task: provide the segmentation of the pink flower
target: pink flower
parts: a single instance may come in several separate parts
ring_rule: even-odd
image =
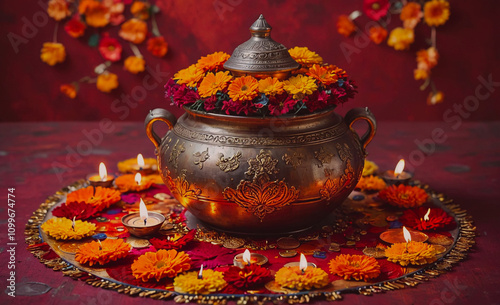
[[[120,60],[121,58],[122,47],[118,40],[114,38],[109,37],[107,34],[104,34],[104,37],[100,40],[99,44],[98,49],[100,53],[103,57],[104,59],[115,62]]]
[[[390,5],[389,0],[364,0],[363,6],[363,10],[366,15],[370,18],[376,21],[380,20],[383,17],[385,17],[390,7]]]
[[[268,107],[271,114],[271,115],[276,116],[282,115],[288,113],[294,108],[298,101],[293,99],[290,95],[283,94],[281,95],[280,95],[270,99]]]

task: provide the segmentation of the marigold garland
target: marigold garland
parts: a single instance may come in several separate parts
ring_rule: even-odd
[[[52,237],[56,239],[66,240],[69,239],[75,239],[77,240],[93,235],[95,231],[96,227],[94,224],[84,221],[76,220],[73,228],[73,221],[69,219],[65,218],[51,218],[41,225],[42,230]]]
[[[101,211],[109,207],[113,204],[117,202],[121,199],[120,192],[114,189],[108,188],[99,187],[95,187],[95,192],[93,186],[89,186],[72,192],[67,195],[66,203],[68,204],[72,202],[83,202],[90,205],[94,206],[97,210],[97,211]]]
[[[91,266],[99,264],[99,265],[103,265],[111,261],[115,261],[119,259],[127,256],[131,248],[130,244],[126,243],[121,239],[106,239],[100,243],[95,241],[81,245],[78,249],[75,256],[76,261],[82,264],[87,264]]]
[[[342,254],[332,259],[329,263],[329,269],[331,273],[342,277],[346,280],[354,279],[367,281],[371,279],[377,278],[381,272],[379,264],[375,258],[363,255],[348,255]]]
[[[397,186],[395,185],[386,188],[379,192],[378,197],[384,201],[394,206],[402,208],[408,208],[417,207],[422,205],[426,202],[428,198],[428,194],[422,189],[418,187],[414,186],[407,186],[402,184]]]
[[[191,261],[188,255],[184,252],[178,252],[175,250],[159,250],[156,252],[148,252],[137,258],[131,266],[132,273],[136,279],[140,279],[145,282],[153,278],[157,281],[159,281],[163,278],[168,277],[173,278],[178,274],[188,270],[191,268]]]
[[[303,275],[299,266],[292,267],[284,267],[278,270],[275,276],[275,282],[283,287],[299,290],[309,290],[315,288],[321,288],[329,284],[329,280],[328,275],[325,271],[320,268],[315,268],[311,267],[307,268]]]
[[[359,181],[355,188],[357,188],[361,189],[363,191],[378,191],[383,189],[387,186],[384,180],[376,176],[371,175],[369,176],[362,176]]]
[[[433,246],[429,244],[422,242],[417,242],[411,241],[408,243],[396,243],[387,248],[385,252],[388,261],[398,263],[403,266],[406,266],[410,264],[415,265],[422,265],[431,263],[436,261],[437,252]]]
[[[184,293],[199,294],[205,294],[214,293],[219,291],[223,289],[227,284],[225,280],[222,272],[216,271],[210,269],[202,270],[202,279],[198,278],[199,273],[196,271],[191,272],[177,276],[174,280],[174,287],[176,291]]]
[[[443,209],[439,208],[430,208],[429,219],[430,220],[424,220],[424,216],[426,215],[429,210],[429,208],[425,207],[418,207],[420,208],[405,210],[403,215],[398,219],[402,224],[413,229],[423,231],[436,230],[441,229],[453,223],[454,221],[452,217],[446,213]]]

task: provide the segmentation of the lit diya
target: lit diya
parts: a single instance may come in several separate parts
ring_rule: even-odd
[[[414,241],[412,240],[412,236],[408,230],[404,226],[403,229],[405,242],[400,243],[396,243],[387,248],[385,252],[386,252],[387,260],[393,262],[398,263],[403,266],[411,265],[422,265],[431,263],[436,261],[437,252],[435,248],[431,245],[426,243]]]
[[[121,239],[105,239],[102,243],[100,240],[94,241],[80,245],[76,253],[75,258],[76,261],[82,264],[87,264],[90,266],[97,265],[95,264],[103,265],[111,261],[115,261],[119,259],[127,256],[131,248],[130,244],[126,243]]]
[[[118,169],[121,173],[125,173],[129,174],[130,173],[134,174],[138,172],[142,173],[144,175],[152,174],[158,172],[157,160],[154,158],[148,158],[144,159],[142,155],[138,153],[137,158],[133,158],[122,161],[117,164]]]
[[[416,242],[424,242],[429,238],[428,235],[422,232],[413,230],[407,230],[404,226],[403,228],[395,229],[388,229],[388,230],[381,233],[379,238],[385,242],[392,244],[405,242],[406,240],[404,233],[405,231],[409,232],[411,239]]]
[[[388,185],[397,185],[404,184],[404,185],[408,184],[412,177],[413,176],[409,173],[404,171],[405,163],[404,159],[401,159],[397,164],[395,169],[394,171],[390,170],[386,171],[382,174],[382,177]]]
[[[214,293],[219,291],[223,289],[227,284],[225,280],[222,272],[211,270],[210,269],[204,270],[202,265],[199,272],[195,271],[182,274],[178,276],[174,279],[174,290],[181,293],[200,294],[205,294]]]
[[[254,289],[258,286],[267,282],[271,272],[267,269],[260,266],[256,263],[251,263],[251,255],[248,249],[243,253],[244,266],[236,265],[231,267],[224,273],[224,277],[225,281],[236,287],[241,288],[250,289]],[[267,263],[267,257],[266,260]]]
[[[243,267],[248,265],[255,264],[260,266],[265,264],[268,262],[268,258],[265,256],[261,254],[256,253],[252,253],[247,249],[242,253],[238,254],[234,257],[233,262],[234,266],[241,268],[245,268]]]
[[[121,200],[121,196],[120,192],[114,189],[101,187],[96,187],[90,186],[85,188],[79,189],[68,194],[66,200],[66,204],[73,202],[83,202],[91,205],[95,207],[97,211],[101,211],[109,207],[113,204]]]
[[[161,227],[165,220],[165,216],[159,213],[153,212],[148,211],[144,202],[141,198],[140,200],[139,213],[133,213],[123,216],[121,220],[122,224],[128,229],[129,233],[135,236],[140,237],[148,236],[153,234],[157,232]]]
[[[416,186],[410,186],[399,184],[401,185],[393,185],[386,188],[382,190],[378,193],[378,197],[389,204],[401,208],[412,208],[421,206],[428,201],[428,194],[422,189]]]
[[[119,190],[122,192],[136,191],[137,192],[145,190],[151,187],[153,183],[149,178],[141,176],[141,173],[134,174],[128,174],[120,176],[116,178],[115,183]]]
[[[133,276],[137,279],[141,279],[144,283],[153,278],[157,281],[160,281],[161,279],[166,277],[173,278],[178,274],[188,270],[191,268],[191,260],[185,252],[179,252],[175,250],[165,250],[163,249],[156,252],[147,252],[137,258],[131,266]]]
[[[298,290],[309,290],[313,288],[320,288],[324,287],[329,284],[329,280],[328,275],[325,271],[319,268],[309,267],[305,256],[301,254],[299,266],[287,267],[286,266],[278,270],[275,276],[275,282],[281,286],[287,288]]]
[[[332,274],[335,274],[347,280],[362,280],[367,281],[371,279],[377,278],[381,272],[379,264],[375,258],[364,255],[346,255],[342,254],[332,259],[329,263],[329,269]]]
[[[425,231],[436,230],[441,229],[453,223],[454,222],[453,217],[449,216],[443,209],[439,208],[432,208],[420,207],[416,209],[405,210],[404,214],[399,218],[400,222],[404,225],[414,229]]]
[[[92,174],[88,176],[87,177],[87,181],[88,180],[91,186],[98,187],[96,186],[105,187],[112,187],[113,182],[115,178],[113,175],[109,175],[107,174],[107,170],[105,165],[102,161],[99,165],[99,174]]]
[[[41,229],[47,233],[47,234],[56,239],[60,240],[74,239],[78,240],[93,235],[97,226],[89,222],[74,219],[72,220],[65,218],[51,218],[41,225]]]

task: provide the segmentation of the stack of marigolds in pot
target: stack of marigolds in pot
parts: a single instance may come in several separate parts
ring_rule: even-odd
[[[289,50],[291,57],[300,64],[301,68],[293,72],[291,76],[283,81],[273,77],[258,79],[252,76],[235,77],[228,71],[223,68],[224,63],[229,59],[230,55],[223,52],[215,52],[199,59],[197,63],[177,72],[168,82],[165,86],[167,98],[175,105],[179,107],[188,106],[194,110],[232,115],[261,116],[273,116],[303,114],[334,108],[354,97],[357,87],[354,81],[350,79],[345,71],[337,66],[324,63],[322,57],[305,47],[296,47]]]

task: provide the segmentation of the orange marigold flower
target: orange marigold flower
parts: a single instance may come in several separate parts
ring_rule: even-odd
[[[115,261],[119,259],[127,256],[131,248],[130,244],[126,243],[121,239],[106,239],[100,243],[98,241],[94,241],[81,245],[78,249],[75,256],[76,261],[82,264],[87,264],[91,266],[99,264],[99,265],[103,265],[111,261]]]
[[[150,4],[146,2],[140,1],[134,1],[132,5],[131,6],[130,10],[134,17],[144,20],[147,20],[149,17]]]
[[[198,68],[201,69],[206,72],[206,71],[217,72],[223,70],[223,66],[226,61],[230,58],[230,55],[224,52],[216,52],[208,55],[200,58],[197,63]]]
[[[175,74],[173,79],[176,80],[178,84],[185,84],[189,87],[196,87],[197,83],[200,81],[203,76],[203,71],[198,68],[195,64],[193,64],[187,68],[179,71]]]
[[[47,42],[43,44],[43,45],[40,56],[42,61],[52,66],[56,65],[55,64],[64,62],[66,56],[65,47],[61,43],[51,42]]]
[[[109,207],[120,200],[121,196],[120,192],[115,189],[100,187],[96,187],[95,189],[91,186],[86,187],[72,192],[67,195],[66,203],[68,204],[74,202],[83,202],[87,204],[91,205],[95,207],[97,211],[101,211]]]
[[[408,264],[417,265],[422,265],[431,263],[437,260],[436,259],[437,252],[433,245],[421,242],[410,241],[408,244],[404,243],[395,243],[385,250],[385,252],[388,261],[398,263],[403,266],[410,265]]]
[[[75,38],[81,37],[84,34],[86,27],[85,23],[82,22],[78,19],[74,18],[70,20],[69,20],[64,27],[64,30],[71,36]]]
[[[424,8],[424,21],[430,26],[439,26],[444,24],[448,20],[450,15],[449,2],[445,0],[432,0],[425,3]]]
[[[419,50],[417,53],[417,62],[422,62],[426,64],[429,70],[430,69],[434,67],[438,64],[439,54],[436,48],[432,47],[431,47],[427,49]]]
[[[348,75],[346,71],[340,68],[335,65],[328,65],[327,67],[329,71],[333,74],[337,75],[338,78],[343,78],[348,77]]]
[[[298,74],[300,75],[293,76],[284,82],[284,90],[288,93],[292,95],[294,99],[301,100],[307,95],[311,95],[315,91],[317,90],[317,86],[315,82],[314,78],[307,76]]]
[[[145,60],[141,57],[134,56],[130,56],[125,59],[124,64],[124,68],[128,71],[134,74],[136,74],[145,70]]]
[[[346,280],[354,279],[367,281],[371,279],[377,278],[381,272],[379,264],[375,258],[363,255],[348,255],[342,254],[332,259],[329,263],[329,269],[331,273],[342,277]]]
[[[372,40],[375,44],[379,44],[387,38],[388,33],[386,29],[380,26],[373,26],[375,27],[370,27],[369,31],[369,35],[371,42]]]
[[[414,34],[413,29],[407,29],[399,27],[398,27],[394,29],[393,29],[390,34],[388,39],[387,44],[392,47],[396,50],[403,50],[408,49],[410,44],[414,42]]]
[[[125,40],[129,41],[133,43],[138,44],[142,43],[145,39],[147,34],[147,25],[144,21],[134,18],[129,20],[122,24],[119,32],[119,36]]]
[[[216,74],[209,72],[202,81],[199,86],[198,91],[200,97],[206,98],[215,95],[219,91],[224,91],[227,87],[229,82],[232,78],[228,71],[222,72],[216,72]]]
[[[340,15],[337,21],[336,25],[338,33],[346,37],[349,37],[355,30],[356,32],[356,27],[355,25],[350,18],[346,15]]]
[[[398,207],[406,208],[410,208],[417,207],[423,205],[427,201],[428,197],[427,193],[422,189],[418,187],[414,186],[407,186],[402,184],[397,186],[393,185],[382,190],[378,193],[379,198],[392,205]]]
[[[94,27],[102,27],[106,26],[109,22],[110,15],[109,8],[98,1],[94,0],[82,0],[79,5],[78,9],[80,14],[85,15],[85,20],[88,25]]]
[[[362,176],[359,181],[356,187],[364,191],[377,191],[385,188],[386,184],[383,179],[380,178],[376,176],[371,175],[364,177]]]
[[[272,77],[270,77],[263,79],[259,80],[259,92],[268,95],[272,96],[282,94],[284,90],[283,88],[284,84],[276,78]]]
[[[76,97],[77,93],[77,87],[73,84],[62,84],[60,87],[60,91],[68,97],[72,99],[73,99]]]
[[[97,77],[97,81],[96,85],[98,90],[108,93],[112,90],[118,87],[119,83],[118,82],[118,77],[117,75],[113,73],[106,72],[102,74],[101,74]]]
[[[57,21],[59,21],[71,15],[68,4],[65,0],[50,0],[48,3],[48,7],[47,9],[48,15]]]
[[[312,51],[311,51],[306,47],[295,47],[289,50],[289,52],[290,56],[298,63],[308,65],[317,64],[321,64],[323,60],[319,55]]]
[[[423,16],[422,8],[420,4],[415,2],[408,2],[402,9],[401,11],[400,18],[403,22],[404,28],[406,28],[413,29],[420,21]]]
[[[235,101],[246,101],[251,100],[258,95],[258,89],[259,83],[254,77],[250,76],[245,76],[243,77],[238,77],[234,79],[231,83],[228,88],[228,93],[231,98]]]
[[[163,278],[168,277],[173,278],[178,274],[188,270],[191,268],[191,261],[188,255],[184,252],[178,252],[175,250],[165,250],[163,249],[156,252],[148,252],[137,258],[131,266],[132,273],[136,279],[140,279],[145,282],[153,278],[159,281]]]
[[[428,78],[429,78],[430,71],[427,69],[415,69],[414,72],[414,79],[417,80],[424,80]]]
[[[338,76],[334,73],[327,67],[316,64],[315,64],[308,70],[307,75],[308,75],[314,78],[320,82],[326,85],[329,85],[338,81]]]
[[[157,57],[162,57],[167,54],[168,49],[168,45],[163,36],[160,36],[156,37],[152,37],[148,39],[147,44],[147,50],[153,55]]]
[[[444,93],[440,91],[439,91],[435,93],[431,91],[427,99],[427,104],[430,105],[434,105],[440,103],[442,103],[444,100]]]

